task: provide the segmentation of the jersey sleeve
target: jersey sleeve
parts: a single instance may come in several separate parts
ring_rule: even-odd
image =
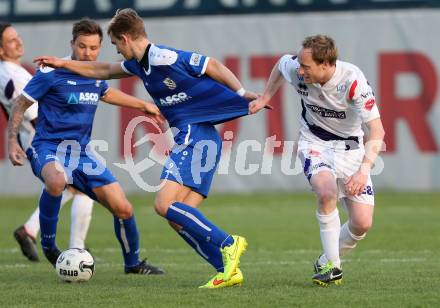
[[[101,90],[100,95],[101,97],[105,95],[109,89],[109,86],[107,82],[103,80],[101,80],[100,83],[100,92]]]
[[[206,71],[207,66],[209,61],[209,57],[193,52],[180,51],[178,57],[178,62],[190,75],[198,77],[204,74]]]
[[[23,75],[23,74],[19,74],[13,79],[14,81],[14,93],[13,97],[14,99],[20,95],[21,93],[22,95],[23,90],[27,84],[29,80],[29,77]]]
[[[38,116],[38,105],[37,103],[33,103],[24,113],[24,119],[28,121],[31,121],[37,118]]]
[[[130,60],[126,60],[121,62],[121,68],[128,74],[133,75],[137,75],[137,65],[138,65],[136,60],[134,59]]]
[[[56,70],[49,68],[40,68],[35,75],[24,88],[22,93],[26,98],[35,103],[37,103],[49,90],[54,82]]]
[[[375,96],[373,91],[371,87],[366,79],[363,74],[358,74],[357,78],[352,82],[348,94],[348,99],[352,103],[354,108],[361,118],[363,123],[366,123],[370,121],[380,117],[379,111],[376,102]]]
[[[290,83],[294,82],[297,77],[297,72],[298,64],[296,60],[296,56],[289,55],[285,55],[280,58],[278,65],[278,68],[284,78],[284,79]]]

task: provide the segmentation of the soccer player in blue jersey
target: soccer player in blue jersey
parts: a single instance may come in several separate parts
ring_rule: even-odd
[[[211,183],[221,152],[221,139],[214,126],[215,124],[225,122],[248,114],[248,101],[255,99],[258,95],[244,90],[239,81],[230,70],[216,60],[194,52],[183,51],[151,43],[148,39],[143,21],[133,9],[125,9],[117,11],[110,23],[107,31],[118,52],[122,54],[126,60],[121,63],[109,63],[70,61],[47,56],[37,58],[34,60],[46,66],[65,68],[90,78],[109,79],[128,77],[134,75],[140,77],[146,89],[171,126],[178,128],[178,132],[174,137],[175,145],[165,166],[161,177],[165,182],[155,198],[155,209],[158,214],[167,219],[185,241],[216,269],[217,273],[203,288],[217,288],[240,284],[243,280],[243,276],[238,266],[240,258],[248,243],[244,237],[229,234],[210,221],[196,208],[208,195]]]
[[[16,102],[9,121],[8,134],[9,158],[14,165],[22,165],[25,154],[29,158],[34,174],[44,182],[45,188],[41,195],[39,205],[40,209],[41,243],[45,256],[54,267],[60,253],[55,240],[58,217],[62,193],[69,184],[101,203],[114,215],[114,226],[116,235],[122,249],[126,273],[141,274],[163,274],[162,270],[146,262],[139,259],[139,236],[131,204],[126,198],[122,188],[108,169],[93,155],[93,151],[89,145],[94,116],[99,100],[112,104],[139,109],[158,122],[163,121],[160,111],[154,104],[148,103],[109,87],[105,81],[83,77],[64,69],[41,68],[28,83]],[[97,23],[89,19],[84,19],[74,24],[72,32],[73,38],[71,42],[72,52],[71,58],[80,61],[96,60],[100,50],[102,39],[102,30]],[[17,133],[23,118],[23,112],[35,102],[39,104],[36,133],[30,148],[24,153],[17,141]]]

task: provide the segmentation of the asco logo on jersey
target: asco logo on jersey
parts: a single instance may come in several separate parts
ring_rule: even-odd
[[[161,105],[164,106],[170,106],[178,104],[186,101],[192,98],[190,97],[192,96],[188,96],[185,92],[181,92],[176,94],[162,98],[159,99]]]
[[[93,105],[97,105],[98,102],[100,97],[99,97],[98,93],[90,92],[71,92],[69,96],[67,103],[70,104],[82,104]]]

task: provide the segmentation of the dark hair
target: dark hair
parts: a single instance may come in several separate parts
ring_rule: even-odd
[[[123,9],[119,9],[117,10],[108,27],[107,32],[109,36],[111,34],[120,40],[123,34],[127,34],[131,36],[131,38],[136,39],[141,36],[143,37],[147,37],[143,20],[139,16],[136,11],[130,8]]]
[[[0,25],[0,46],[2,46],[3,42],[3,34],[6,29],[12,26],[10,23],[5,22],[1,22]]]
[[[313,36],[306,37],[302,43],[302,47],[305,48],[311,49],[312,53],[312,58],[317,64],[321,64],[326,62],[331,65],[335,64],[338,57],[338,51],[336,47],[333,39],[325,35],[317,35]]]
[[[88,18],[83,18],[79,21],[74,23],[72,30],[72,38],[74,42],[76,40],[78,36],[83,35],[93,35],[98,34],[100,38],[100,41],[102,41],[103,35],[102,29],[98,23]]]

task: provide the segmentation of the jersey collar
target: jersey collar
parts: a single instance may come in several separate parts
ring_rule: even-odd
[[[146,69],[149,69],[149,52],[152,45],[150,42],[147,46],[143,56],[139,63]]]
[[[150,61],[149,60],[150,49],[152,45],[153,44],[149,43],[146,48],[144,54],[142,58],[139,62],[145,74],[148,75],[151,73]]]
[[[334,73],[330,79],[330,80],[325,83],[322,87],[322,88],[327,89],[334,87],[338,84],[340,78],[339,77],[341,73],[341,65],[339,61],[337,59],[336,63],[336,67]]]

